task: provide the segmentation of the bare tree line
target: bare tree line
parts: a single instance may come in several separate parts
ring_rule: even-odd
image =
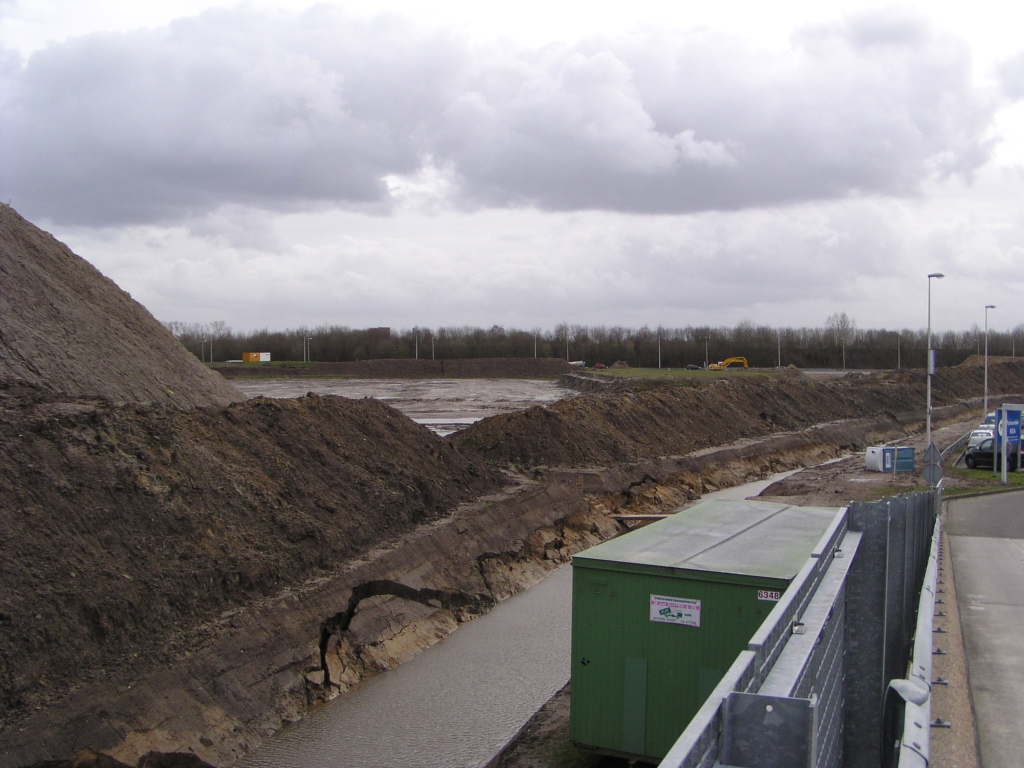
[[[675,368],[714,362],[732,356],[745,356],[753,367],[795,366],[813,368],[870,368],[925,367],[926,332],[922,330],[861,329],[844,313],[836,313],[819,328],[778,328],[744,321],[733,327],[690,326],[679,328],[633,328],[561,324],[552,329],[508,329],[496,325],[486,329],[470,326],[402,329],[355,329],[342,326],[303,327],[281,331],[261,330],[236,334],[222,321],[207,324],[172,322],[164,324],[188,350],[208,361],[218,362],[241,359],[243,352],[270,352],[274,361],[302,361],[307,348],[311,362],[329,362],[395,358],[450,359],[497,357],[550,357],[585,361],[588,366],[624,361],[631,366]],[[956,365],[971,355],[984,353],[984,332],[975,326],[965,331],[932,332],[939,365]],[[996,356],[1013,356],[1024,351],[1024,323],[1009,331],[989,331],[989,353]]]

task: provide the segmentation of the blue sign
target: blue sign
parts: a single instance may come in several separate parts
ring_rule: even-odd
[[[996,439],[997,445],[1002,445],[1002,434],[1005,428],[1007,444],[1011,446],[1019,445],[1021,441],[1021,422],[1022,412],[1019,410],[1009,410],[997,409],[997,422]],[[1005,426],[1001,423],[1005,418]]]

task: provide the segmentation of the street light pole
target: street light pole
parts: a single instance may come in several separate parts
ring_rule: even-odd
[[[984,412],[987,417],[988,411],[988,382],[989,360],[989,346],[988,323],[988,309],[996,309],[995,305],[985,305],[985,360],[984,383]]]
[[[931,446],[932,388],[932,378],[935,368],[932,347],[931,320],[931,282],[933,278],[942,279],[945,275],[941,273],[929,273],[928,278],[928,311],[927,344],[926,376],[927,386],[926,427],[926,448]]]
[[[709,333],[705,339],[705,370],[707,370],[709,365],[708,349]]]
[[[781,329],[777,329],[777,349],[778,355],[777,362],[777,366],[780,370],[781,368]]]

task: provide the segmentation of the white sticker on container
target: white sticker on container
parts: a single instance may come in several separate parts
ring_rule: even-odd
[[[772,601],[776,602],[780,600],[781,596],[781,591],[765,590],[758,590],[758,600],[765,601]]]
[[[650,595],[650,621],[654,622],[674,624],[687,626],[700,627],[701,607],[701,601],[681,598],[657,595]]]

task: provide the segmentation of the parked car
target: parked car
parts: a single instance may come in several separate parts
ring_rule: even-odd
[[[996,416],[995,412],[990,412],[985,418],[984,422],[980,426],[990,425],[990,426],[994,427],[996,420]]]
[[[992,426],[982,425],[972,431],[969,437],[967,445],[968,448],[974,447],[987,438],[992,438],[994,435],[994,430]]]
[[[599,363],[595,363],[594,368],[597,370],[603,370],[607,369],[608,366],[602,363],[598,362]]]
[[[968,448],[964,456],[964,463],[968,469],[981,468],[993,468],[995,459],[995,438],[990,436],[982,440],[978,445]],[[1012,448],[1006,455],[1007,466],[1013,468],[1017,467],[1017,454]]]
[[[686,370],[702,370],[701,366],[694,364],[687,364],[686,366]]]

